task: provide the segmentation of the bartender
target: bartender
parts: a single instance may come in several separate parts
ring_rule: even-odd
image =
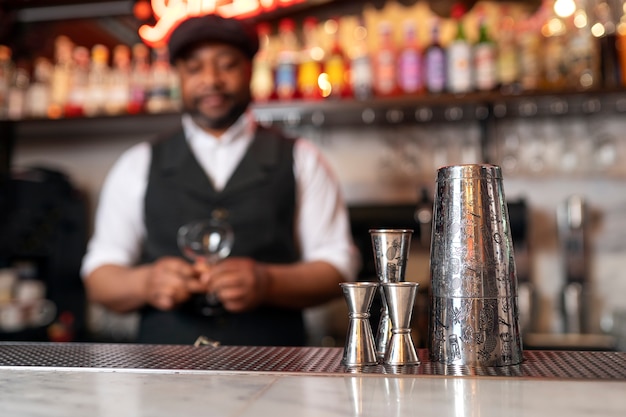
[[[89,300],[121,314],[139,310],[141,318],[136,341],[146,343],[191,344],[201,336],[228,345],[304,345],[306,338],[302,310],[328,301],[341,295],[339,282],[355,280],[360,260],[352,241],[347,210],[335,175],[319,150],[304,138],[292,139],[256,124],[250,109],[251,98],[250,87],[253,59],[259,48],[258,37],[253,29],[240,20],[208,15],[186,19],[174,29],[168,41],[170,60],[180,78],[183,109],[180,127],[152,142],[139,143],[122,154],[106,177],[97,209],[94,230],[81,269]],[[214,264],[186,260],[177,245],[177,234],[180,227],[188,222],[213,217],[226,221],[234,230],[234,243],[230,256]],[[207,293],[216,296],[222,308],[206,313],[195,304],[198,298],[204,299]]]

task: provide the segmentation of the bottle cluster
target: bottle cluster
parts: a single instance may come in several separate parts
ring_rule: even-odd
[[[422,94],[460,94],[485,91],[498,91],[509,94],[541,90],[581,90],[622,87],[625,81],[622,60],[626,59],[626,43],[620,33],[622,11],[614,11],[601,5],[599,0],[578,1],[576,10],[566,16],[559,16],[549,1],[532,14],[510,13],[509,5],[496,5],[497,9],[489,15],[477,7],[468,12],[459,4],[453,6],[450,19],[445,19],[432,14],[423,19],[410,18],[392,20],[382,16],[367,20],[362,16],[358,17],[358,24],[350,26],[348,36],[338,36],[346,18],[318,21],[311,16],[297,26],[292,19],[283,19],[274,31],[266,23],[258,26],[262,47],[254,66],[253,93],[256,101],[333,98],[366,99],[376,97]],[[427,36],[418,36],[426,31]]]
[[[412,8],[422,7],[419,2],[392,16],[383,10],[323,20],[309,16],[301,21],[285,18],[274,27],[264,21],[257,26],[261,47],[254,61],[251,88],[255,102],[302,100],[344,99],[366,100],[371,98],[407,95],[464,94],[474,92],[498,91],[505,94],[542,90],[584,90],[623,87],[626,83],[626,21],[623,1],[587,0],[572,1],[575,8],[567,16],[557,13],[556,2],[548,1],[532,13],[508,4],[485,2],[469,11],[458,5],[453,8],[450,18],[443,18],[430,11],[417,16]],[[26,64],[12,61],[10,49],[0,45],[0,119],[47,118],[168,112],[180,109],[180,90],[177,77],[170,68],[166,49],[149,49],[144,45],[119,45],[111,50],[102,45],[95,45],[91,49],[75,44],[64,35],[56,39],[54,59],[38,58]]]
[[[120,44],[111,49],[99,43],[90,48],[76,44],[66,36],[55,38],[54,59],[40,57],[31,62],[14,62],[11,58],[11,50],[5,46],[0,46],[0,119],[8,119],[80,117],[145,113],[157,113],[177,110],[180,104],[178,79],[170,67],[166,48],[151,50],[141,43],[131,46]]]

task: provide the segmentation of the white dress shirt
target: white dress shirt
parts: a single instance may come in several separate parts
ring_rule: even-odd
[[[338,182],[326,160],[317,148],[309,141],[299,138],[294,145],[294,173],[296,184],[296,216],[295,223],[296,241],[301,253],[302,261],[327,261],[336,267],[347,280],[355,280],[360,264],[360,257],[352,242],[349,219]],[[83,277],[87,277],[94,269],[106,264],[132,266],[138,263],[146,231],[144,221],[144,200],[151,157],[151,143],[141,142],[124,152],[107,175],[100,196],[95,218],[94,233],[89,242],[81,271]],[[218,139],[199,128],[187,114],[183,116],[182,123],[186,138],[196,158],[217,191],[222,190],[240,162],[254,136],[256,125],[251,114],[246,113]]]

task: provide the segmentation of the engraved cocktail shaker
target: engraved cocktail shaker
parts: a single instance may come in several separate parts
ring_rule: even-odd
[[[430,355],[432,361],[448,364],[497,366],[519,364],[522,360],[522,344],[518,318],[517,281],[513,248],[508,212],[504,196],[501,168],[487,163],[441,167],[438,171],[433,216],[433,227],[430,262],[432,293],[430,323]]]

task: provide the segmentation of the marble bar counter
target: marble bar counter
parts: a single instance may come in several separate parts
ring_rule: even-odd
[[[586,416],[626,416],[626,352],[525,351],[523,364],[507,367],[489,368],[443,365],[429,362],[427,350],[418,350],[422,364],[416,366],[390,367],[379,365],[361,368],[348,368],[341,365],[342,349],[313,347],[292,348],[280,347],[187,346],[177,345],[0,343],[0,417],[23,417],[29,416],[98,417],[142,416],[151,417],[196,415],[217,416],[419,416],[442,415],[467,416]]]

